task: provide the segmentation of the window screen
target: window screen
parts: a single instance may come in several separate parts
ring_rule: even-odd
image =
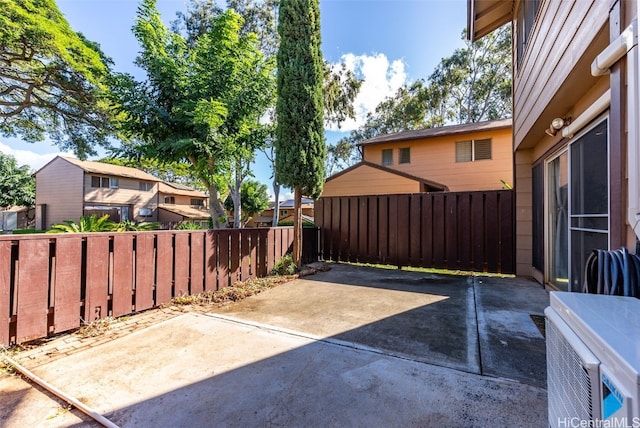
[[[101,179],[100,177],[96,176],[92,176],[91,179],[91,187],[98,188],[100,187]]]
[[[383,150],[382,151],[382,165],[391,165],[393,164],[393,160],[392,149],[385,149]]]
[[[147,182],[140,182],[139,185],[139,190],[142,191],[151,191],[153,187],[153,183]]]
[[[399,163],[401,164],[405,164],[410,163],[410,148],[406,147],[408,148],[400,148],[399,153]]]
[[[201,199],[191,199],[191,201],[190,205],[194,206],[198,206],[202,207],[204,205],[204,201]]]
[[[171,204],[175,204],[175,197],[173,196],[164,196],[164,203]]]
[[[456,142],[456,162],[468,162],[472,161],[472,141],[462,141],[460,142]]]
[[[487,160],[492,158],[491,141],[490,139],[486,139],[482,140],[474,140],[474,160]]]

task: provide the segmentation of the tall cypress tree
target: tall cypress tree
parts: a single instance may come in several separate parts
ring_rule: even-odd
[[[277,56],[277,85],[278,97],[276,110],[277,114],[276,149],[276,179],[282,184],[293,188],[295,197],[294,212],[294,233],[293,260],[300,267],[302,242],[301,199],[303,194],[312,198],[320,197],[324,180],[324,165],[326,154],[323,120],[323,62],[320,48],[321,38],[319,4],[318,0],[280,0],[278,30],[280,37],[280,44]]]

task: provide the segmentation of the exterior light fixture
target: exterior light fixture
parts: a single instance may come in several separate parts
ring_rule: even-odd
[[[571,122],[571,117],[562,118],[558,117],[559,118],[554,118],[551,123],[549,128],[545,130],[546,134],[552,137],[556,136],[557,132],[563,128],[563,127],[568,126]]]

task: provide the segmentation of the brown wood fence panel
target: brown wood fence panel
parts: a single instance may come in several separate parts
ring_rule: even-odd
[[[133,235],[129,234],[117,234],[113,240],[113,265],[112,269],[113,273],[111,288],[112,302],[112,311],[111,315],[115,317],[121,316],[132,312],[133,273]]]
[[[17,277],[17,315],[22,320],[17,326],[16,337],[19,342],[45,336],[48,332],[48,318],[49,280],[49,240],[40,241],[28,241],[19,249],[20,267]]]
[[[190,285],[189,294],[193,295],[202,293],[204,290],[204,232],[194,232],[190,234]]]
[[[275,251],[281,254],[292,246],[292,228],[258,229],[246,229],[199,231],[171,231],[104,233],[68,235],[0,235],[0,345],[8,345],[42,337],[79,327],[82,321],[89,322],[109,316],[117,316],[147,309],[168,302],[177,295],[202,292],[205,287],[212,290],[252,276],[264,276],[276,261]],[[318,260],[319,228],[304,228],[303,255],[306,262]]]
[[[509,190],[494,191],[453,192],[321,198],[317,203],[323,214],[315,219],[321,230],[323,256],[325,260],[344,261],[356,261],[385,264],[484,272],[514,273],[514,225],[513,192]]]
[[[172,290],[173,284],[173,264],[174,260],[173,243],[173,235],[168,233],[157,234],[156,243],[156,262],[155,285],[155,299],[158,304],[169,302],[173,296]]]
[[[53,305],[55,309],[54,318],[54,331],[64,331],[79,327],[81,323],[81,314],[80,310],[81,294],[82,272],[82,265],[76,262],[82,259],[82,238],[70,236],[66,239],[59,239],[56,244],[55,261],[54,301]],[[4,265],[0,261],[0,266]]]
[[[109,244],[109,237],[104,235],[95,235],[87,237],[86,245],[86,269],[87,273],[86,282],[86,295],[84,309],[84,321],[88,323],[108,316],[109,284],[109,261],[110,257]]]
[[[174,296],[184,295],[189,293],[189,263],[190,259],[189,242],[189,233],[176,233],[175,238],[175,243],[174,252],[175,256],[174,261]]]
[[[142,233],[137,235],[136,240],[135,263],[135,311],[141,311],[154,307],[154,296],[153,289],[154,283],[155,261],[156,259],[154,251],[154,235],[151,233]]]
[[[10,328],[12,315],[11,310],[11,297],[13,289],[12,285],[11,276],[13,261],[11,256],[12,252],[12,242],[0,242],[0,344],[4,345],[10,343]]]

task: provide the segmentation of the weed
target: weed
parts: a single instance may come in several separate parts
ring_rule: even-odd
[[[82,325],[78,330],[77,334],[84,338],[94,337],[99,336],[107,332],[110,328],[113,323],[118,321],[112,317],[107,317],[105,318],[99,319],[87,324]]]
[[[297,268],[292,258],[292,254],[285,254],[281,259],[277,261],[272,270],[272,273],[279,275],[293,275],[297,272]]]

